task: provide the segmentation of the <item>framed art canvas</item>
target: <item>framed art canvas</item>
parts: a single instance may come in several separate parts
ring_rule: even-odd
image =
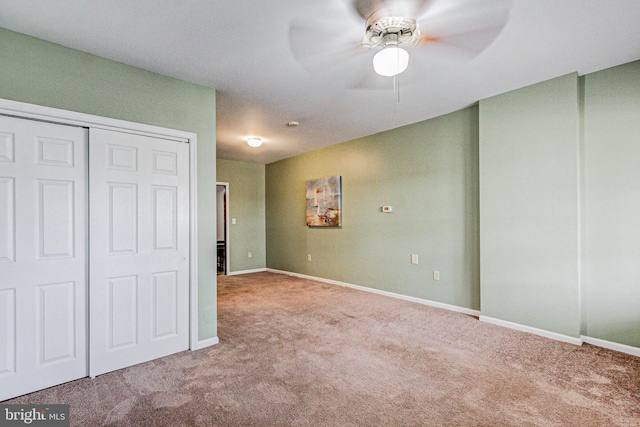
[[[341,176],[336,175],[324,178],[308,180],[306,182],[306,225],[312,227],[340,227],[342,215],[341,206]]]

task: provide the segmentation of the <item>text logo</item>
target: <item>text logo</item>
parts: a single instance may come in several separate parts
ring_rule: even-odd
[[[69,415],[70,409],[69,405],[60,404],[46,405],[11,405],[0,405],[0,427],[32,426],[37,427],[70,427]]]

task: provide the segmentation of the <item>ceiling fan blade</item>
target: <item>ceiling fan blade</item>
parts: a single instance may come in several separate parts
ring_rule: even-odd
[[[359,72],[354,72],[352,74],[347,82],[347,87],[351,89],[360,90],[393,90],[394,86],[393,87],[394,82],[393,78],[378,75],[373,69],[371,62],[369,60],[368,63],[363,65]]]
[[[331,68],[338,66],[345,61],[356,55],[366,52],[366,49],[362,46],[361,37],[358,30],[346,31],[344,27],[340,28],[333,22],[324,23],[295,21],[290,24],[289,33],[289,44],[294,58],[306,69],[313,71],[318,67]]]
[[[386,16],[400,16],[410,18],[415,18],[421,14],[434,0],[354,0],[354,7],[358,14],[366,21],[374,12],[384,11]]]
[[[290,27],[290,46],[294,57],[307,71],[323,81],[331,82],[332,86],[345,88],[362,89],[368,88],[372,85],[367,82],[367,77],[373,70],[372,60],[376,50],[363,47],[358,30],[347,35],[344,31],[333,30],[330,25],[323,25],[294,22]]]
[[[289,46],[294,57],[307,71],[327,73],[334,69],[343,67],[344,63],[355,56],[366,52],[367,50],[362,43],[364,23],[357,15],[353,9],[353,0],[326,0],[317,5],[311,18],[292,21],[289,26]]]
[[[434,2],[423,15],[419,18],[418,23],[421,34],[421,38],[418,44],[420,50],[429,49],[433,58],[439,59],[467,61],[475,57],[489,46],[498,36],[508,21],[511,5],[511,0],[450,0],[448,1]]]

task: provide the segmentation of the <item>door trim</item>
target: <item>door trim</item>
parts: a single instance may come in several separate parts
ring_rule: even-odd
[[[190,197],[190,225],[189,229],[190,245],[190,302],[189,317],[190,331],[189,348],[195,350],[217,343],[217,338],[198,341],[198,262],[197,239],[197,135],[194,133],[104,117],[4,99],[0,98],[0,114],[21,118],[25,118],[55,123],[123,132],[189,143],[190,183],[189,193]]]
[[[216,182],[216,186],[225,186],[225,225],[224,223],[225,231],[225,269],[224,274],[228,276],[231,271],[230,266],[230,254],[229,250],[231,237],[230,234],[230,225],[229,207],[230,203],[229,198],[229,182]]]

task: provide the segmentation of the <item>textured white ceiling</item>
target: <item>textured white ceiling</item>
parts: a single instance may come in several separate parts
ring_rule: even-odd
[[[355,14],[348,0],[273,0],[267,1],[241,0],[0,0],[0,26],[6,28],[165,75],[215,88],[217,92],[217,150],[219,158],[268,163],[326,146],[431,118],[469,106],[481,99],[572,72],[583,74],[640,59],[640,0],[513,0],[509,20],[497,39],[478,56],[467,62],[449,62],[425,49],[411,50],[411,65],[420,66],[420,79],[404,84],[401,75],[399,104],[390,83],[386,90],[355,89],[344,86],[342,77],[365,63],[357,61],[345,68],[327,66],[307,70],[293,57],[288,40],[290,25],[295,22],[341,24],[335,37],[358,37],[364,32],[364,22]],[[245,141],[247,136],[261,136],[266,142],[258,149],[248,147]],[[285,124],[291,120],[300,121],[300,127],[290,129]],[[489,5],[492,0],[476,0]],[[434,0],[441,3],[460,0]]]

